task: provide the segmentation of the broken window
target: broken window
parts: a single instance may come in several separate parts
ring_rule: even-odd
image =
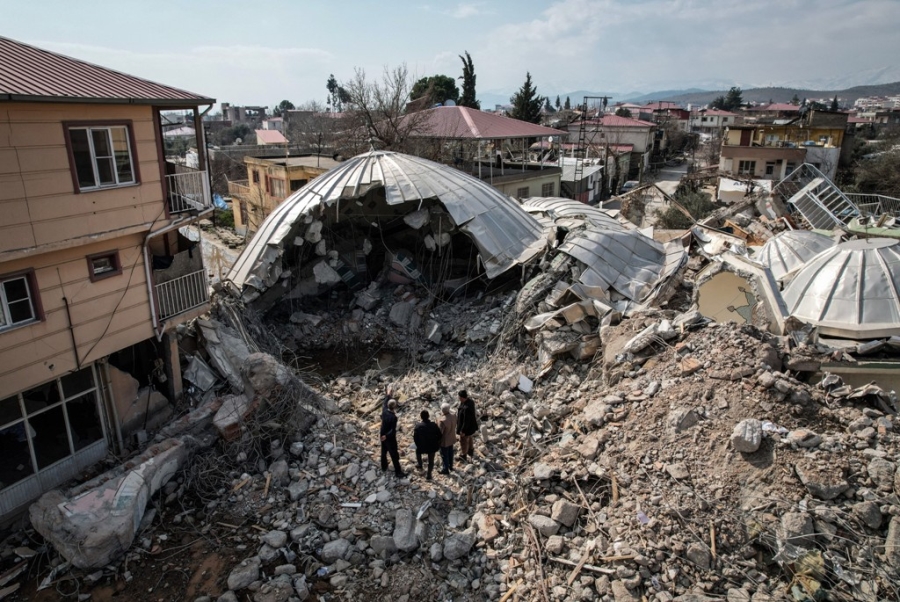
[[[0,464],[0,490],[53,465],[94,443],[104,439],[94,367],[88,367],[51,381],[0,401],[0,453],[4,459]]]

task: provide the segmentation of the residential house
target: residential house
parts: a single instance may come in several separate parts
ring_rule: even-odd
[[[254,157],[248,156],[243,158],[247,169],[247,179],[229,182],[229,193],[234,199],[232,205],[234,211],[235,229],[240,234],[255,232],[265,219],[284,199],[313,179],[339,164],[330,157],[310,156],[280,157]]]
[[[260,124],[267,116],[267,107],[263,106],[234,106],[229,103],[223,102],[221,108],[224,120],[230,121],[233,124],[241,123],[252,124]]]
[[[171,400],[181,394],[181,373],[174,327],[208,309],[208,285],[200,251],[178,231],[212,212],[199,107],[214,104],[214,99],[162,85],[0,37],[0,264],[0,456],[0,522],[7,519],[33,499],[105,457],[110,446],[121,451],[128,428],[141,428],[150,410],[163,408],[168,401],[150,388],[163,389]],[[162,125],[165,111],[190,110],[196,132],[199,170],[166,160]]]
[[[590,204],[594,204],[600,201],[603,187],[603,175],[604,169],[601,159],[586,160],[579,170],[575,159],[563,158],[561,181],[562,196]]]
[[[633,177],[649,166],[652,153],[664,147],[664,141],[657,137],[656,133],[659,129],[656,123],[608,114],[575,122],[568,125],[569,142],[579,142],[583,126],[584,130],[584,145],[602,150],[607,147],[620,147],[631,144],[631,155],[629,165],[628,177]]]
[[[725,128],[743,123],[743,116],[733,112],[717,109],[703,109],[691,114],[690,123],[690,131],[699,133],[718,134]]]
[[[284,121],[282,117],[270,117],[262,120],[262,129],[267,130],[276,130],[280,132],[284,133]]]
[[[832,180],[835,176],[841,154],[841,149],[847,124],[848,114],[839,112],[810,110],[801,117],[785,122],[776,119],[769,123],[735,125],[727,129],[722,142],[719,167],[721,171],[763,179],[780,180],[804,163],[811,163]]]
[[[745,122],[750,122],[762,120],[785,119],[796,119],[800,114],[800,106],[787,103],[769,103],[771,104],[761,105],[743,109],[743,113],[745,117]]]

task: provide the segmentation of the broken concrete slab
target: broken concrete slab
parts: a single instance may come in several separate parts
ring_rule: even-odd
[[[70,497],[58,490],[49,491],[29,508],[29,516],[33,526],[59,553],[76,567],[86,569],[103,567],[113,561],[131,546],[149,500],[187,461],[198,444],[191,436],[177,439],[171,439],[150,448],[145,454],[146,459],[132,469],[103,482],[94,488]]]
[[[244,394],[237,395],[227,395],[222,400],[221,406],[213,418],[213,424],[225,441],[234,441],[240,438],[245,422],[259,405],[259,398],[254,396],[251,400]]]

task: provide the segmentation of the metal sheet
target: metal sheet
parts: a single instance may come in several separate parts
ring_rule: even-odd
[[[534,197],[523,200],[522,205],[523,209],[529,213],[546,216],[555,221],[567,218],[576,218],[581,219],[598,229],[620,231],[637,229],[634,225],[629,222],[615,219],[599,208],[571,199],[556,197]]]
[[[769,268],[776,280],[781,280],[786,274],[802,266],[819,253],[834,246],[835,242],[827,236],[806,230],[787,230],[769,239],[763,247],[758,257],[758,262],[765,267]]]
[[[471,237],[479,251],[487,275],[490,279],[512,267],[531,258],[545,248],[546,241],[541,224],[526,212],[512,199],[485,183],[453,168],[413,156],[387,151],[372,151],[353,158],[313,180],[279,205],[269,216],[235,263],[227,278],[240,288],[249,286],[261,291],[273,285],[280,275],[280,257],[296,223],[305,215],[324,205],[330,206],[344,199],[358,198],[371,189],[383,187],[388,206],[437,198],[461,230]]]
[[[822,252],[799,271],[785,290],[783,296],[789,313],[803,322],[818,326],[821,333],[855,339],[868,339],[886,337],[900,334],[900,241],[882,238],[848,241]]]
[[[657,287],[682,266],[688,258],[680,243],[660,243],[636,231],[617,231],[588,229],[569,237],[560,249],[586,266],[579,279],[581,283],[588,286],[614,290],[635,303],[640,303],[648,299]]]

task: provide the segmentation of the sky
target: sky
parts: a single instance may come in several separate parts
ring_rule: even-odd
[[[265,2],[210,0],[89,0],[0,0],[0,35],[233,104],[274,106],[284,98],[298,104],[313,100],[324,103],[329,74],[347,82],[361,68],[370,80],[403,63],[417,77],[442,74],[458,78],[462,71],[461,55],[468,50],[474,63],[479,97],[498,103],[520,87],[529,71],[540,94],[551,96],[579,90],[614,94],[690,88],[719,89],[732,85],[755,86],[838,87],[900,80],[900,0],[500,0],[464,2],[273,0]]]

